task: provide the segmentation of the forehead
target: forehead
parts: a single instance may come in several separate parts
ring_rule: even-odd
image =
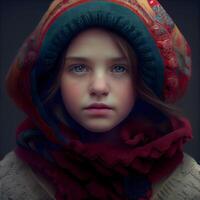
[[[88,62],[92,59],[90,57],[86,57],[74,56],[65,56],[65,61],[68,62],[73,61],[71,62],[75,61]],[[120,56],[118,57],[109,57],[108,56],[107,61],[116,62],[126,62],[128,61],[126,57],[124,56]]]
[[[74,38],[72,40],[68,46],[66,51],[66,55],[69,57],[77,56],[81,57],[94,56],[113,57],[122,57],[123,53],[116,40],[110,33],[104,30],[94,29],[90,29],[79,34]]]

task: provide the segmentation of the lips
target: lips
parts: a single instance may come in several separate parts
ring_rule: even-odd
[[[112,107],[106,104],[100,103],[92,103],[94,104],[90,104],[90,105],[85,108],[87,109],[112,109]]]

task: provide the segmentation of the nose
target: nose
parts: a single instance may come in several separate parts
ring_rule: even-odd
[[[108,81],[107,80],[106,75],[102,74],[98,74],[94,76],[93,76],[90,83],[89,91],[91,96],[98,96],[98,97],[103,95],[104,96],[108,95],[109,91]]]

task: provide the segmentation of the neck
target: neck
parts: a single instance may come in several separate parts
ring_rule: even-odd
[[[123,126],[119,125],[110,130],[105,132],[98,132],[98,133],[96,132],[84,131],[84,134],[81,134],[82,138],[81,136],[81,141],[84,142],[108,142],[110,143],[115,142],[119,140],[119,135],[121,131],[122,127]]]

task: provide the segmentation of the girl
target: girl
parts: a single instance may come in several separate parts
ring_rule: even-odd
[[[27,113],[27,117],[19,126],[16,131],[17,148],[3,159],[0,164],[0,199],[29,199],[40,200],[48,199],[91,200],[96,199],[105,200],[109,199],[118,200],[126,199],[143,200],[155,200],[200,199],[200,166],[190,156],[183,152],[183,145],[192,138],[192,132],[190,124],[172,104],[183,96],[191,76],[191,54],[189,46],[171,19],[156,0],[114,0],[110,1],[100,0],[96,1],[84,0],[55,0],[44,15],[34,32],[29,36],[20,50],[10,69],[6,78],[6,87],[9,95],[22,110]]]

